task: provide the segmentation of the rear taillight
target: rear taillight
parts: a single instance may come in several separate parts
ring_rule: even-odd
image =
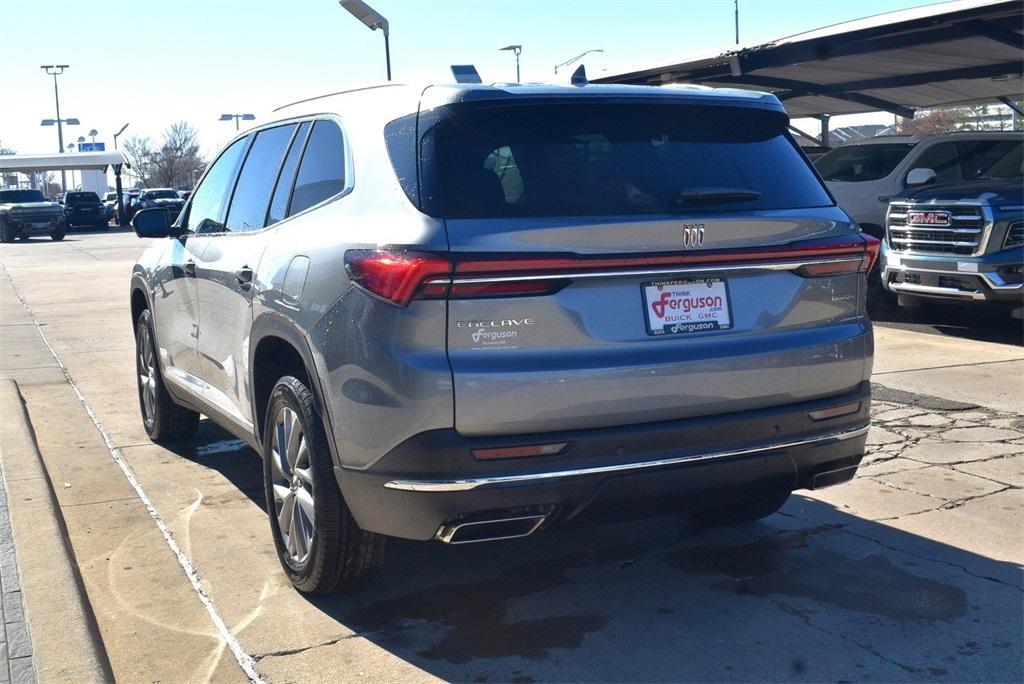
[[[650,275],[671,272],[675,268],[693,271],[713,271],[717,268],[768,267],[793,271],[804,277],[824,277],[870,271],[878,256],[880,243],[875,237],[863,235],[803,242],[783,247],[660,254],[593,256],[570,254],[533,255],[479,254],[450,256],[427,253],[380,250],[351,250],[345,254],[346,267],[352,283],[374,296],[403,308],[413,299],[462,299],[549,295],[555,293],[580,277]]]
[[[399,306],[406,306],[417,293],[422,291],[428,281],[439,278],[447,279],[451,271],[451,263],[448,259],[428,254],[394,252],[385,250],[351,250],[345,254],[346,269],[352,282],[368,293]],[[447,291],[447,282],[436,286],[431,284],[429,291],[436,297],[443,298]]]

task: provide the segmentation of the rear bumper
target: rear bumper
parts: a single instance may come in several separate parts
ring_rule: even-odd
[[[594,520],[633,518],[707,506],[769,487],[794,489],[826,486],[851,479],[864,453],[870,396],[867,382],[855,391],[826,399],[741,413],[613,428],[495,438],[464,438],[453,430],[433,430],[407,440],[366,471],[336,468],[337,481],[357,522],[364,529],[399,537],[424,540],[437,537],[444,526],[466,521],[540,515],[542,527]],[[567,442],[570,446],[559,455],[483,462],[473,459],[472,449]],[[808,413],[835,406],[860,403],[854,412],[834,418],[814,421]]]
[[[963,256],[946,257],[942,256],[910,255],[890,251],[883,242],[882,253],[882,283],[885,288],[897,294],[958,301],[968,303],[1021,303],[1024,285],[1019,276],[1024,259],[1024,247],[1016,247],[977,257]]]

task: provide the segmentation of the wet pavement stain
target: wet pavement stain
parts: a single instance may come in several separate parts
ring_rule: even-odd
[[[850,558],[810,543],[812,536],[835,531],[827,527],[817,527],[782,537],[773,537],[735,546],[708,546],[674,552],[663,558],[674,569],[702,575],[725,575],[729,581],[716,583],[717,587],[737,594],[794,596],[834,605],[847,610],[867,613],[896,620],[953,621],[967,613],[967,598],[963,589],[927,578],[914,575],[895,565],[884,555],[874,554],[859,558]],[[886,587],[886,592],[879,592],[878,587]]]
[[[563,614],[555,616],[508,621],[507,615],[518,599],[571,583],[567,573],[573,569],[622,561],[640,551],[635,544],[618,548],[602,549],[595,552],[533,562],[508,568],[501,576],[481,580],[431,586],[405,595],[380,599],[347,615],[343,622],[360,631],[393,631],[418,623],[441,623],[449,628],[438,641],[418,652],[424,658],[463,664],[479,658],[520,657],[532,660],[543,660],[555,648],[573,649],[579,647],[586,635],[601,630],[607,622],[607,616],[598,613]]]

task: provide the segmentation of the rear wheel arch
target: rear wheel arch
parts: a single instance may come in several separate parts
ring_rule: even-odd
[[[280,316],[272,315],[259,322],[258,331],[255,325],[251,338],[250,369],[252,412],[256,437],[262,442],[265,427],[266,413],[274,386],[281,377],[291,375],[303,381],[312,392],[314,407],[320,416],[328,435],[328,444],[334,456],[334,446],[332,426],[327,416],[319,381],[309,348],[301,334]]]

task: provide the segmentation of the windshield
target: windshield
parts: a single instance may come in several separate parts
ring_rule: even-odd
[[[35,190],[0,190],[0,203],[17,203],[40,202],[45,202],[42,192]]]
[[[152,200],[155,199],[180,199],[176,191],[170,190],[154,190],[146,193],[146,199]]]
[[[92,192],[69,192],[66,197],[65,204],[90,204],[99,203],[99,199],[97,194]]]
[[[1024,175],[1024,143],[1017,143],[1006,153],[994,162],[987,168],[979,172],[978,178],[1004,178],[1008,179],[1017,178]]]
[[[883,143],[879,144],[848,145],[835,149],[819,158],[813,163],[825,181],[859,182],[881,179],[889,175],[915,145],[914,143]]]
[[[435,178],[424,178],[426,211],[452,218],[490,218],[520,216],[601,216],[774,209],[832,205],[830,198],[786,132],[786,118],[780,113],[749,109],[657,103],[556,103],[450,107],[436,130],[434,141],[425,141],[424,159],[433,157],[429,147],[436,144],[438,164]]]

